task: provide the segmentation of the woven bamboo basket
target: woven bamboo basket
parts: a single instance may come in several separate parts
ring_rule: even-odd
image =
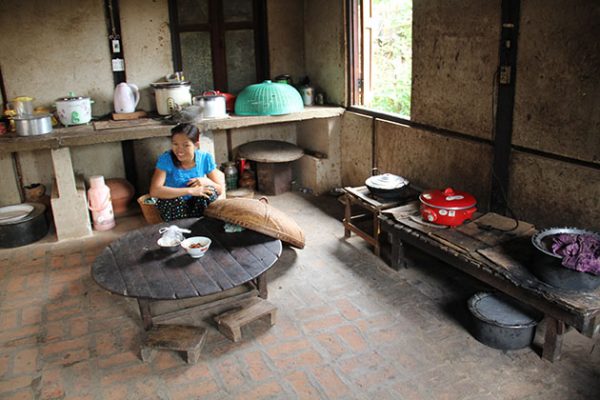
[[[150,224],[156,224],[164,222],[158,210],[154,204],[145,204],[145,200],[151,197],[147,194],[138,197],[137,201],[141,209],[143,215],[146,221]]]

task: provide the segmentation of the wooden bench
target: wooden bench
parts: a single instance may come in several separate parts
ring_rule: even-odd
[[[228,338],[234,342],[241,340],[241,328],[246,325],[254,321],[263,317],[268,316],[271,327],[276,323],[277,308],[269,302],[260,298],[254,298],[244,303],[240,308],[228,311],[215,317],[215,322],[217,323],[219,331]]]
[[[395,217],[385,214],[380,216],[382,232],[388,235],[391,243],[391,266],[399,270],[405,263],[403,244],[409,244],[449,264],[494,288],[544,313],[546,326],[542,354],[542,358],[552,361],[559,359],[567,326],[571,326],[584,335],[594,339],[600,337],[600,289],[592,292],[582,293],[558,289],[538,280],[528,269],[533,250],[530,239],[535,229],[528,229],[529,224],[520,221],[520,231],[510,231],[507,227],[516,224],[514,220],[491,213],[479,215],[479,218],[460,227],[451,229],[420,222],[410,210],[408,205],[403,212],[398,212]]]
[[[157,351],[162,349],[174,351],[180,351],[186,353],[186,360],[188,364],[195,364],[199,358],[200,352],[206,340],[207,330],[203,328],[199,327],[180,325],[155,325],[147,333],[141,347],[141,357],[144,362],[149,362],[153,360]]]

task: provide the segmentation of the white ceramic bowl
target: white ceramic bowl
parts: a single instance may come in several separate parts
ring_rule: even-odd
[[[162,237],[158,239],[157,243],[164,251],[169,252],[176,252],[179,248],[180,242],[176,240],[172,241],[166,240]]]
[[[198,258],[203,256],[209,248],[212,242],[210,238],[201,236],[193,236],[195,237],[190,237],[181,242],[181,246],[185,249],[190,256],[194,258]]]

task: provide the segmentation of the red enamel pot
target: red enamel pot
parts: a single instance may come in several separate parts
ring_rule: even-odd
[[[453,226],[460,226],[465,220],[470,219],[477,209],[475,197],[466,192],[457,191],[451,188],[447,188],[444,190],[431,190],[423,192],[419,197],[421,203],[420,210],[422,218],[428,222],[440,225]]]

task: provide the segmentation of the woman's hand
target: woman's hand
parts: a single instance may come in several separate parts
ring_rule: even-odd
[[[191,178],[187,184],[189,188],[189,192],[192,196],[208,198],[212,195],[214,189],[213,185],[209,185],[205,184],[206,178]]]
[[[214,184],[210,179],[202,177],[197,177],[199,178],[192,178],[187,182],[187,186],[190,187],[199,187],[203,186],[214,185]]]

